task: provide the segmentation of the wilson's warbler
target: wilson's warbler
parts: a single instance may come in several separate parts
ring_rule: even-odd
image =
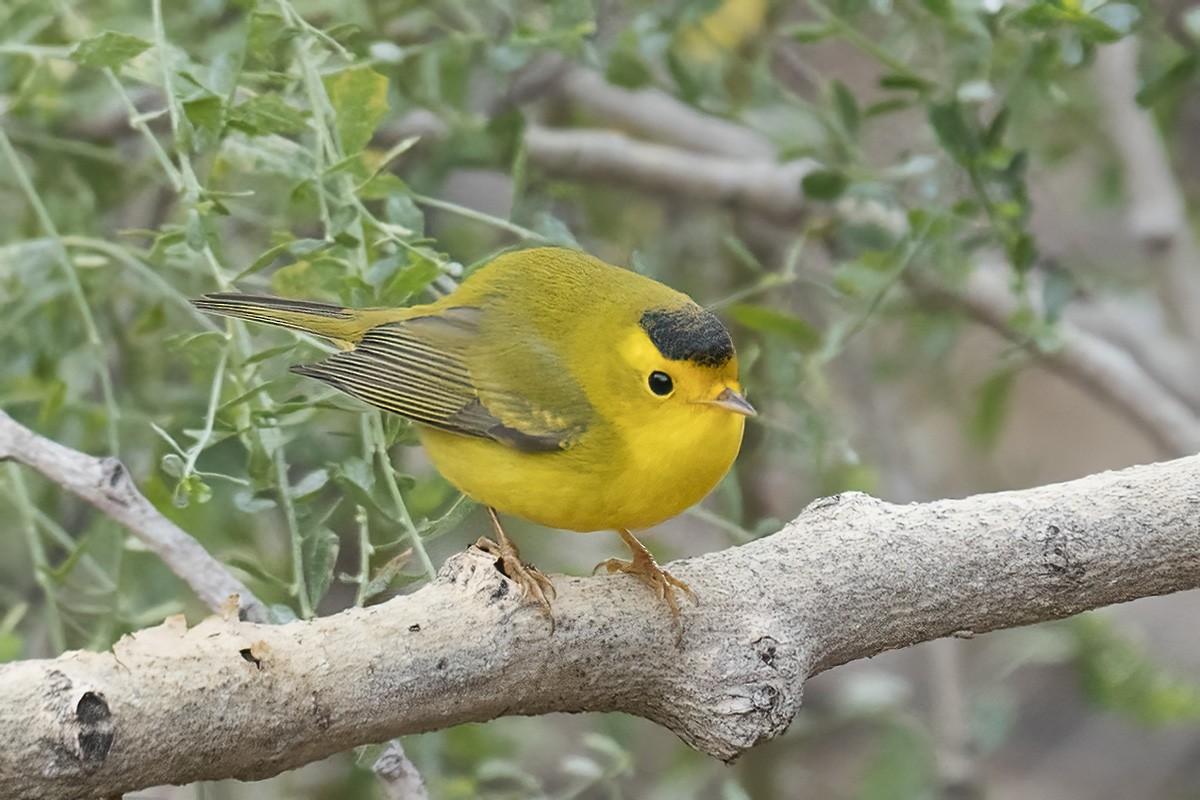
[[[745,418],[756,413],[742,396],[732,338],[714,315],[677,290],[581,253],[559,248],[537,248],[503,254],[466,278],[453,293],[431,304],[413,307],[349,309],[327,304],[239,294],[208,294],[194,304],[205,311],[296,329],[328,338],[345,350],[315,363],[292,367],[294,372],[321,380],[368,403],[414,421],[432,463],[449,482],[489,508],[497,539],[478,542],[549,616],[552,586],[544,575],[520,561],[518,551],[501,529],[495,511],[510,513],[547,526],[578,531],[616,529],[633,552],[633,561],[610,559],[596,568],[634,573],[665,599],[678,619],[674,588],[691,595],[690,588],[661,569],[631,532],[673,517],[705,496],[728,471],[740,447]]]

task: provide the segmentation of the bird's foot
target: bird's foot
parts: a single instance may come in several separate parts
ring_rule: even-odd
[[[523,598],[537,604],[550,624],[553,633],[554,625],[550,599],[556,596],[556,590],[548,577],[535,567],[524,563],[521,559],[518,548],[504,533],[494,512],[488,508],[497,536],[496,541],[482,536],[475,543],[476,548],[496,558],[496,567],[507,577],[517,584]]]
[[[603,569],[609,573],[622,572],[634,575],[650,587],[654,593],[665,601],[670,608],[673,625],[678,629],[680,625],[680,606],[675,594],[677,589],[694,603],[698,602],[694,593],[687,584],[661,568],[647,548],[627,531],[622,529],[618,531],[632,551],[633,560],[626,560],[614,558],[602,562],[593,570],[593,574]]]

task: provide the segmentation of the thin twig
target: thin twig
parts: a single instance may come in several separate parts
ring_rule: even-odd
[[[18,423],[0,410],[0,459],[8,458],[34,469],[123,525],[168,565],[197,595],[211,610],[220,611],[231,595],[237,595],[244,619],[265,623],[268,617],[265,605],[192,537],[165,517],[139,492],[125,467],[114,457],[98,458],[71,449],[39,435]]]
[[[378,468],[392,501],[395,517],[400,521],[423,568],[430,579],[434,578],[437,572],[427,552],[420,534],[415,525],[405,503],[394,474],[394,470],[387,451],[387,445],[382,420],[382,412],[374,411],[370,413],[371,446],[377,461]]]
[[[372,768],[384,787],[384,792],[388,800],[427,800],[429,796],[419,772],[405,753],[399,739],[394,739],[388,743]]]
[[[18,524],[25,536],[33,567],[33,576],[46,598],[46,615],[50,643],[57,653],[67,649],[62,616],[58,606],[57,588],[51,575],[49,563],[35,519],[35,508],[30,498],[20,471],[16,464],[8,464],[8,481],[11,488],[11,496],[18,515]]]

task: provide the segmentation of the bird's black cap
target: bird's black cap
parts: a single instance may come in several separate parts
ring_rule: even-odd
[[[667,359],[690,361],[704,367],[720,367],[734,357],[734,347],[729,333],[713,313],[697,305],[689,305],[672,309],[651,309],[643,313],[639,323],[661,354]]]

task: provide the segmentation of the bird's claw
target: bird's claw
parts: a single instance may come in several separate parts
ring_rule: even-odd
[[[633,556],[632,560],[612,558],[601,562],[593,571],[593,575],[603,569],[610,573],[621,572],[634,575],[651,588],[654,593],[666,602],[671,612],[673,625],[678,629],[680,625],[680,606],[674,592],[678,590],[694,603],[698,603],[698,599],[687,583],[675,577],[661,567],[648,550],[627,531],[618,531],[631,549]]]
[[[521,561],[518,549],[514,543],[502,534],[497,541],[481,536],[475,543],[476,548],[496,558],[496,566],[504,575],[516,584],[524,599],[536,603],[551,625],[552,633],[554,628],[550,599],[556,596],[556,591],[550,579],[538,569]]]

